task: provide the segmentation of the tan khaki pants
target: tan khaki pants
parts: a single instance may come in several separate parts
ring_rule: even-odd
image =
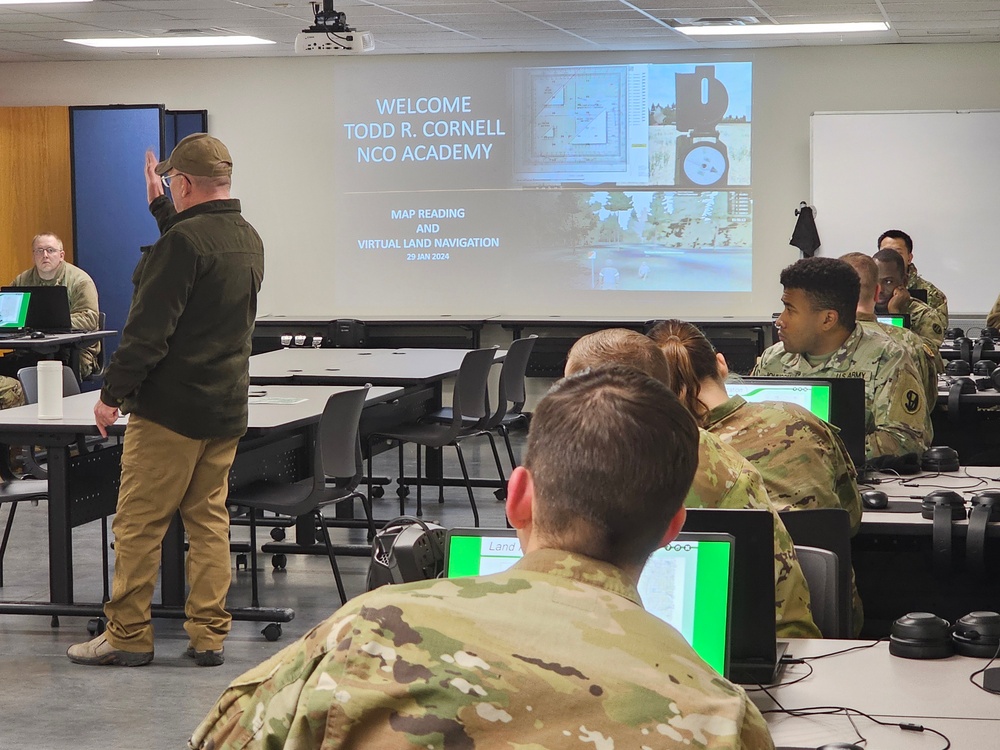
[[[108,642],[117,649],[134,652],[153,652],[153,632],[150,620],[151,602],[159,568],[162,541],[174,513],[179,510],[189,539],[186,572],[189,589],[185,610],[187,617],[185,625],[191,644],[198,650],[219,650],[230,629],[231,617],[224,606],[231,579],[228,512],[226,508],[227,480],[239,438],[192,440],[133,413],[129,421],[123,449],[120,493],[112,529],[115,540],[115,559],[112,598],[105,606]]]

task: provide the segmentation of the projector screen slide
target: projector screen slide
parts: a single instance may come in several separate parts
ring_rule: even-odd
[[[626,294],[751,292],[752,266],[751,117],[751,63],[641,64],[517,67],[483,59],[448,60],[385,62],[374,71],[337,72],[333,162],[336,189],[335,286],[338,308],[373,310],[372,287],[358,280],[371,279],[379,297],[407,295],[415,307],[434,315],[457,311],[508,314],[572,310],[613,311]],[[664,295],[649,295],[646,299],[656,306]],[[414,288],[424,291],[414,302]]]

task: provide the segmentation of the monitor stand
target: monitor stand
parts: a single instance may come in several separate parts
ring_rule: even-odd
[[[738,684],[755,684],[770,685],[779,681],[784,665],[782,660],[788,647],[787,642],[776,642],[775,661],[764,660],[742,661],[732,661],[730,667],[730,680]]]

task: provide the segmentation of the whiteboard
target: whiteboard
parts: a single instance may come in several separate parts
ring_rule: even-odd
[[[811,115],[811,193],[822,246],[818,254],[835,257],[854,251],[874,254],[878,236],[887,229],[901,229],[913,237],[913,260],[922,276],[941,288],[948,297],[951,316],[985,316],[1000,293],[1000,187],[1000,111],[910,111],[906,112],[821,112]]]

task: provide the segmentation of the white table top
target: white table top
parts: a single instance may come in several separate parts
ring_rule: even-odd
[[[99,340],[117,334],[116,330],[100,330],[96,331],[65,333],[45,333],[42,337],[36,338],[29,336],[0,340],[0,349],[22,349],[37,350],[56,349],[60,347]]]
[[[279,386],[251,386],[250,393],[265,393],[266,397],[305,398],[302,402],[291,404],[269,404],[256,401],[260,396],[249,397],[248,429],[292,428],[298,424],[313,421],[320,415],[330,395],[350,389],[355,386],[322,385],[318,386]],[[63,398],[63,419],[39,419],[37,403],[0,411],[0,432],[19,432],[26,433],[44,431],[59,433],[97,434],[93,411],[98,396],[98,392],[87,392]],[[390,387],[372,387],[367,394],[366,405],[389,400],[399,395],[403,389]],[[126,414],[108,431],[114,434],[123,433],[129,419]]]
[[[974,495],[985,490],[1000,490],[1000,467],[969,466],[960,468],[957,472],[934,473],[926,472],[911,476],[898,477],[879,473],[880,483],[876,485],[862,485],[860,490],[873,489],[881,490],[887,494],[892,512],[882,512],[875,510],[864,510],[860,532],[894,531],[900,533],[930,534],[933,521],[921,516],[921,500],[934,490],[954,490],[965,498],[967,506]],[[990,536],[1000,535],[1000,523],[990,522]],[[968,526],[968,520],[957,520],[952,523],[959,528]]]
[[[256,322],[260,324],[307,323],[328,323],[335,320],[358,320],[364,323],[432,324],[481,324],[489,321],[497,315],[454,314],[419,316],[405,316],[344,314],[340,315],[331,313],[324,315],[303,315],[281,314],[264,315],[257,318]]]
[[[250,378],[255,383],[288,381],[294,378],[307,378],[335,382],[361,384],[368,382],[383,385],[405,385],[446,378],[456,374],[468,350],[458,349],[364,349],[334,348],[330,349],[288,348],[256,355],[250,358]],[[497,350],[496,361],[502,361],[506,354],[505,350]]]
[[[959,656],[936,660],[915,660],[890,656],[887,642],[881,642],[872,647],[813,661],[809,664],[790,664],[783,669],[782,682],[788,683],[808,673],[810,665],[815,671],[799,683],[767,688],[785,708],[820,706],[850,707],[878,717],[902,717],[898,720],[924,723],[948,734],[956,725],[943,729],[937,726],[937,720],[983,720],[979,726],[972,728],[982,742],[954,745],[963,748],[996,747],[1000,733],[1000,696],[981,691],[969,682],[969,675],[984,666],[988,660]],[[871,641],[809,640],[790,640],[788,653],[797,658],[821,655],[864,644]],[[775,733],[776,744],[814,746],[822,743],[790,737],[795,721],[765,714],[773,728],[782,730],[782,734]],[[903,744],[908,733],[892,729],[895,744],[868,745],[873,750],[880,748],[942,748],[943,741],[917,734],[923,744]],[[750,692],[753,702],[762,710],[776,707],[764,692]],[[821,736],[824,742],[847,741],[854,735]],[[865,730],[873,725],[864,720]]]

